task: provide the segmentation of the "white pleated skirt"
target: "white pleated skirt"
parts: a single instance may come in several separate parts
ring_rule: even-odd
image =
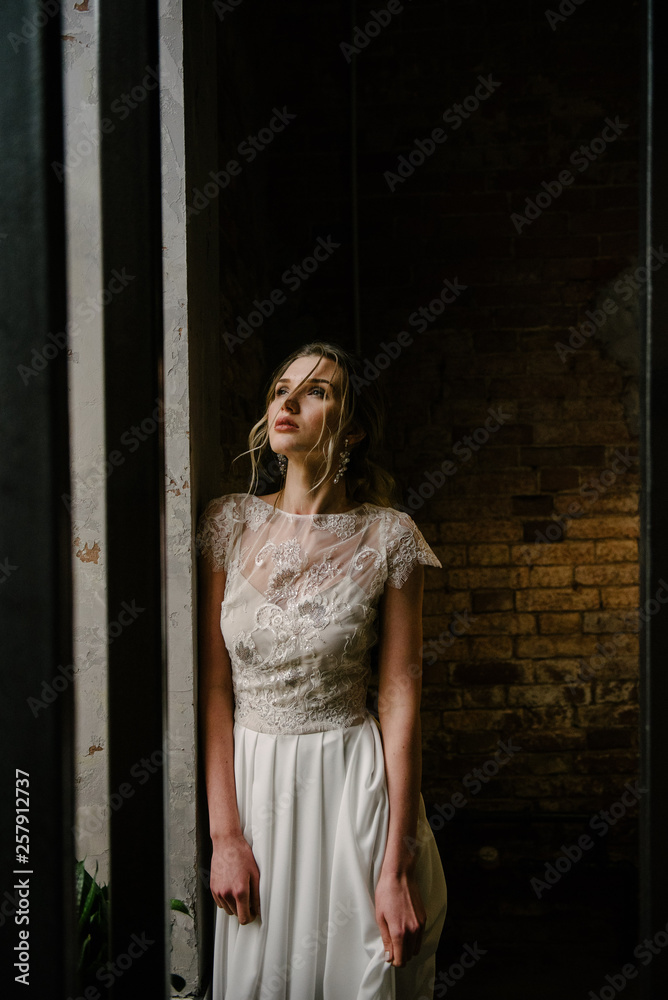
[[[389,803],[380,730],[374,717],[368,712],[362,725],[304,735],[270,735],[234,724],[235,774],[241,828],[258,864],[261,917],[245,925],[216,906],[215,943],[211,1000],[433,1000],[436,950],[446,915],[447,889],[440,856],[420,796],[416,854],[416,876],[427,915],[420,952],[400,968],[385,961],[383,942],[375,916],[374,889],[381,871],[389,820]]]

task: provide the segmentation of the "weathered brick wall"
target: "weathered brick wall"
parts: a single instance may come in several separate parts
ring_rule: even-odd
[[[405,502],[445,566],[426,570],[423,720],[425,797],[440,803],[463,791],[469,808],[590,812],[612,803],[637,775],[637,680],[638,530],[637,295],[644,281],[638,273],[638,6],[589,0],[561,20],[547,19],[544,3],[414,2],[365,30],[380,6],[358,4],[357,98],[360,208],[359,216],[362,329],[370,379],[382,375],[391,404],[387,432]],[[261,82],[255,108],[287,105],[297,116],[250,167],[266,170],[266,271],[246,297],[266,296],[320,233],[333,232],[342,247],[263,324],[261,334],[273,360],[315,331],[352,346],[349,273],[352,256],[350,197],[346,35],[337,5],[319,7],[317,25],[303,16],[302,4],[231,12],[254,42],[246,51]],[[462,784],[468,773],[490,761],[500,738],[521,747],[474,794]]]
[[[389,436],[394,443],[406,504],[443,562],[444,570],[426,569],[423,713],[425,796],[442,803],[463,792],[468,808],[591,812],[618,800],[626,782],[637,778],[638,571],[637,356],[636,298],[644,276],[638,273],[638,150],[637,7],[584,5],[551,29],[542,3],[507,5],[480,3],[411,6],[358,56],[363,152],[362,261],[367,356],[384,366],[402,329],[414,337],[383,374],[392,402]],[[500,738],[523,748],[498,767],[492,758]],[[465,777],[488,762],[482,781]]]

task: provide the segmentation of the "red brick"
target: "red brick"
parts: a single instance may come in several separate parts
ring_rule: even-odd
[[[637,704],[638,696],[638,686],[636,682],[630,681],[625,682],[604,680],[601,681],[597,680],[596,685],[596,702],[623,702],[631,704]]]
[[[453,566],[464,566],[466,563],[466,546],[449,543],[448,545],[436,546],[432,546],[439,559],[444,567]]]
[[[511,562],[523,565],[569,565],[594,562],[594,555],[595,551],[593,542],[576,542],[565,541],[553,544],[513,545],[510,550]]]
[[[565,613],[545,613],[539,615],[539,629],[541,634],[559,634],[580,632],[582,625],[581,616],[577,613],[563,612]]]
[[[448,586],[455,589],[496,588],[519,588],[528,586],[530,571],[528,567],[507,567],[493,568],[475,566],[477,567],[466,569],[455,569],[448,572]]]
[[[512,496],[513,509],[513,513],[520,516],[524,515],[533,516],[548,515],[552,512],[553,506],[553,501],[551,495],[547,494],[533,494],[522,496]]]
[[[579,590],[568,588],[544,588],[521,590],[516,594],[516,606],[519,611],[552,610],[581,610],[599,608],[599,593],[597,588],[583,588]]]
[[[532,566],[529,571],[529,587],[561,587],[570,586],[573,580],[573,568],[570,566]]]
[[[575,489],[579,486],[579,472],[577,468],[555,468],[551,469],[542,469],[540,475],[540,486],[541,490],[553,492]]]
[[[595,444],[615,442],[623,443],[629,440],[630,436],[627,424],[623,421],[611,422],[598,421],[581,421],[577,426],[577,442],[583,444]]]
[[[569,705],[573,703],[573,693],[567,688],[552,684],[536,684],[516,687],[511,685],[508,689],[508,706],[539,708]],[[588,703],[591,699],[589,685],[578,685],[577,698],[578,703]]]
[[[520,523],[514,520],[495,520],[477,521],[473,520],[456,522],[447,522],[441,525],[441,538],[444,542],[469,540],[473,542],[498,540],[505,541],[518,541],[522,536],[522,528]]]
[[[623,390],[622,375],[605,374],[596,376],[585,377],[578,379],[578,392],[572,395],[589,396],[601,396],[620,397]]]
[[[513,662],[500,662],[491,660],[480,662],[462,663],[451,666],[451,683],[468,687],[475,685],[523,684],[531,681],[531,668],[524,664]]]
[[[494,729],[499,735],[517,733],[522,729],[523,720],[520,714],[511,710],[493,709],[473,709],[466,712],[443,712],[443,723],[446,730],[457,730]]]
[[[613,727],[617,725],[626,725],[633,726],[637,725],[638,710],[636,706],[619,705],[611,702],[600,705],[590,705],[579,708],[578,713],[582,725],[586,727]]]
[[[624,415],[624,408],[621,399],[602,397],[598,399],[566,399],[563,403],[563,412],[565,419],[573,419],[581,422],[585,422],[591,419],[592,411],[596,413],[598,419],[613,421],[622,419]]]
[[[513,640],[510,636],[484,637],[471,637],[470,654],[472,659],[477,660],[487,660],[493,657],[506,659],[512,657],[513,653]]]
[[[573,636],[561,635],[540,635],[515,638],[515,658],[553,658],[561,656],[569,657],[594,656],[596,643],[599,639],[599,636],[578,634]]]
[[[522,465],[548,467],[554,466],[603,465],[605,458],[605,453],[602,446],[572,446],[570,447],[523,447],[520,452],[520,460]]]
[[[555,512],[560,514],[567,513],[573,515],[573,507],[569,512],[569,506],[576,501],[583,512],[591,510],[595,503],[597,516],[605,514],[636,514],[638,509],[638,494],[629,495],[620,492],[613,487],[608,495],[598,493],[595,497],[588,493],[572,495],[565,494],[555,497],[554,504]]]
[[[626,538],[637,538],[639,534],[639,523],[637,518],[631,517],[620,517],[611,515],[606,517],[584,516],[578,519],[569,519],[567,531],[570,540],[587,539],[611,539],[618,540]]]
[[[630,562],[638,564],[638,545],[636,541],[614,540],[596,541],[595,552],[595,558],[579,560],[582,562],[601,563],[617,563]]]
[[[479,545],[470,545],[468,550],[469,564],[485,566],[490,565],[506,565],[509,561],[509,554],[510,550],[508,545],[493,544]]]
[[[462,694],[463,704],[465,708],[476,708],[480,707],[491,708],[505,707],[506,703],[506,691],[504,687],[498,686],[474,686],[463,690]]]
[[[572,759],[572,766],[578,771],[592,774],[596,773],[609,774],[621,773],[628,774],[638,770],[638,757],[637,753],[621,752],[617,751],[605,753],[579,753],[574,755]]]
[[[538,731],[529,731],[521,735],[521,742],[523,750],[530,752],[543,752],[579,749],[585,747],[585,733],[580,729],[553,729],[542,732]]]
[[[565,684],[577,682],[581,662],[577,659],[559,658],[551,660],[539,660],[535,663],[534,670],[536,684]]]
[[[639,604],[639,587],[610,586],[601,588],[601,603],[603,608],[636,608]]]
[[[471,635],[491,634],[495,635],[502,634],[519,634],[528,635],[537,632],[535,616],[528,614],[515,614],[511,612],[499,612],[495,613],[479,614],[475,615],[470,631]]]
[[[583,618],[583,632],[608,633],[614,633],[627,632],[631,631],[628,621],[625,620],[623,612],[612,610],[603,610],[596,612],[585,612]]]
[[[505,611],[513,609],[513,591],[509,589],[496,589],[492,590],[480,590],[473,594],[472,600],[474,613],[478,612],[482,613],[490,611]]]
[[[573,423],[561,422],[556,423],[537,423],[534,427],[534,446],[557,445],[569,445],[578,439],[578,432],[577,425]]]
[[[620,727],[604,727],[588,726],[586,733],[586,739],[588,748],[596,750],[604,750],[618,748],[627,748],[634,745],[634,735],[631,730]]]

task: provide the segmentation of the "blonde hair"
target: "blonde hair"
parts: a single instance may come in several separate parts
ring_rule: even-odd
[[[337,429],[325,443],[325,455],[322,474],[310,490],[314,490],[331,475],[338,457],[335,452],[336,443],[345,428],[363,430],[366,434],[350,451],[350,459],[344,475],[347,496],[350,501],[392,507],[397,501],[397,485],[393,476],[376,461],[377,454],[382,445],[385,411],[384,401],[376,379],[365,378],[362,372],[364,359],[332,342],[314,341],[303,345],[291,353],[273,372],[266,391],[264,416],[251,428],[248,439],[249,449],[236,458],[249,453],[252,465],[252,478],[248,494],[254,494],[262,478],[260,472],[264,457],[271,454],[267,414],[269,405],[274,399],[276,383],[297,358],[317,356],[315,364],[299,384],[300,387],[310,376],[323,357],[333,360],[340,377],[341,404]],[[317,445],[323,443],[324,425]],[[283,483],[277,498],[277,503],[285,488]]]

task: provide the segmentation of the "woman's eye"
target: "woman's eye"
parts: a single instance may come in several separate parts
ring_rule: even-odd
[[[320,393],[323,399],[326,395],[326,391],[320,387],[315,387],[310,390],[312,392]],[[286,391],[283,387],[279,387],[281,388],[276,389],[275,395],[278,396],[282,394]]]

